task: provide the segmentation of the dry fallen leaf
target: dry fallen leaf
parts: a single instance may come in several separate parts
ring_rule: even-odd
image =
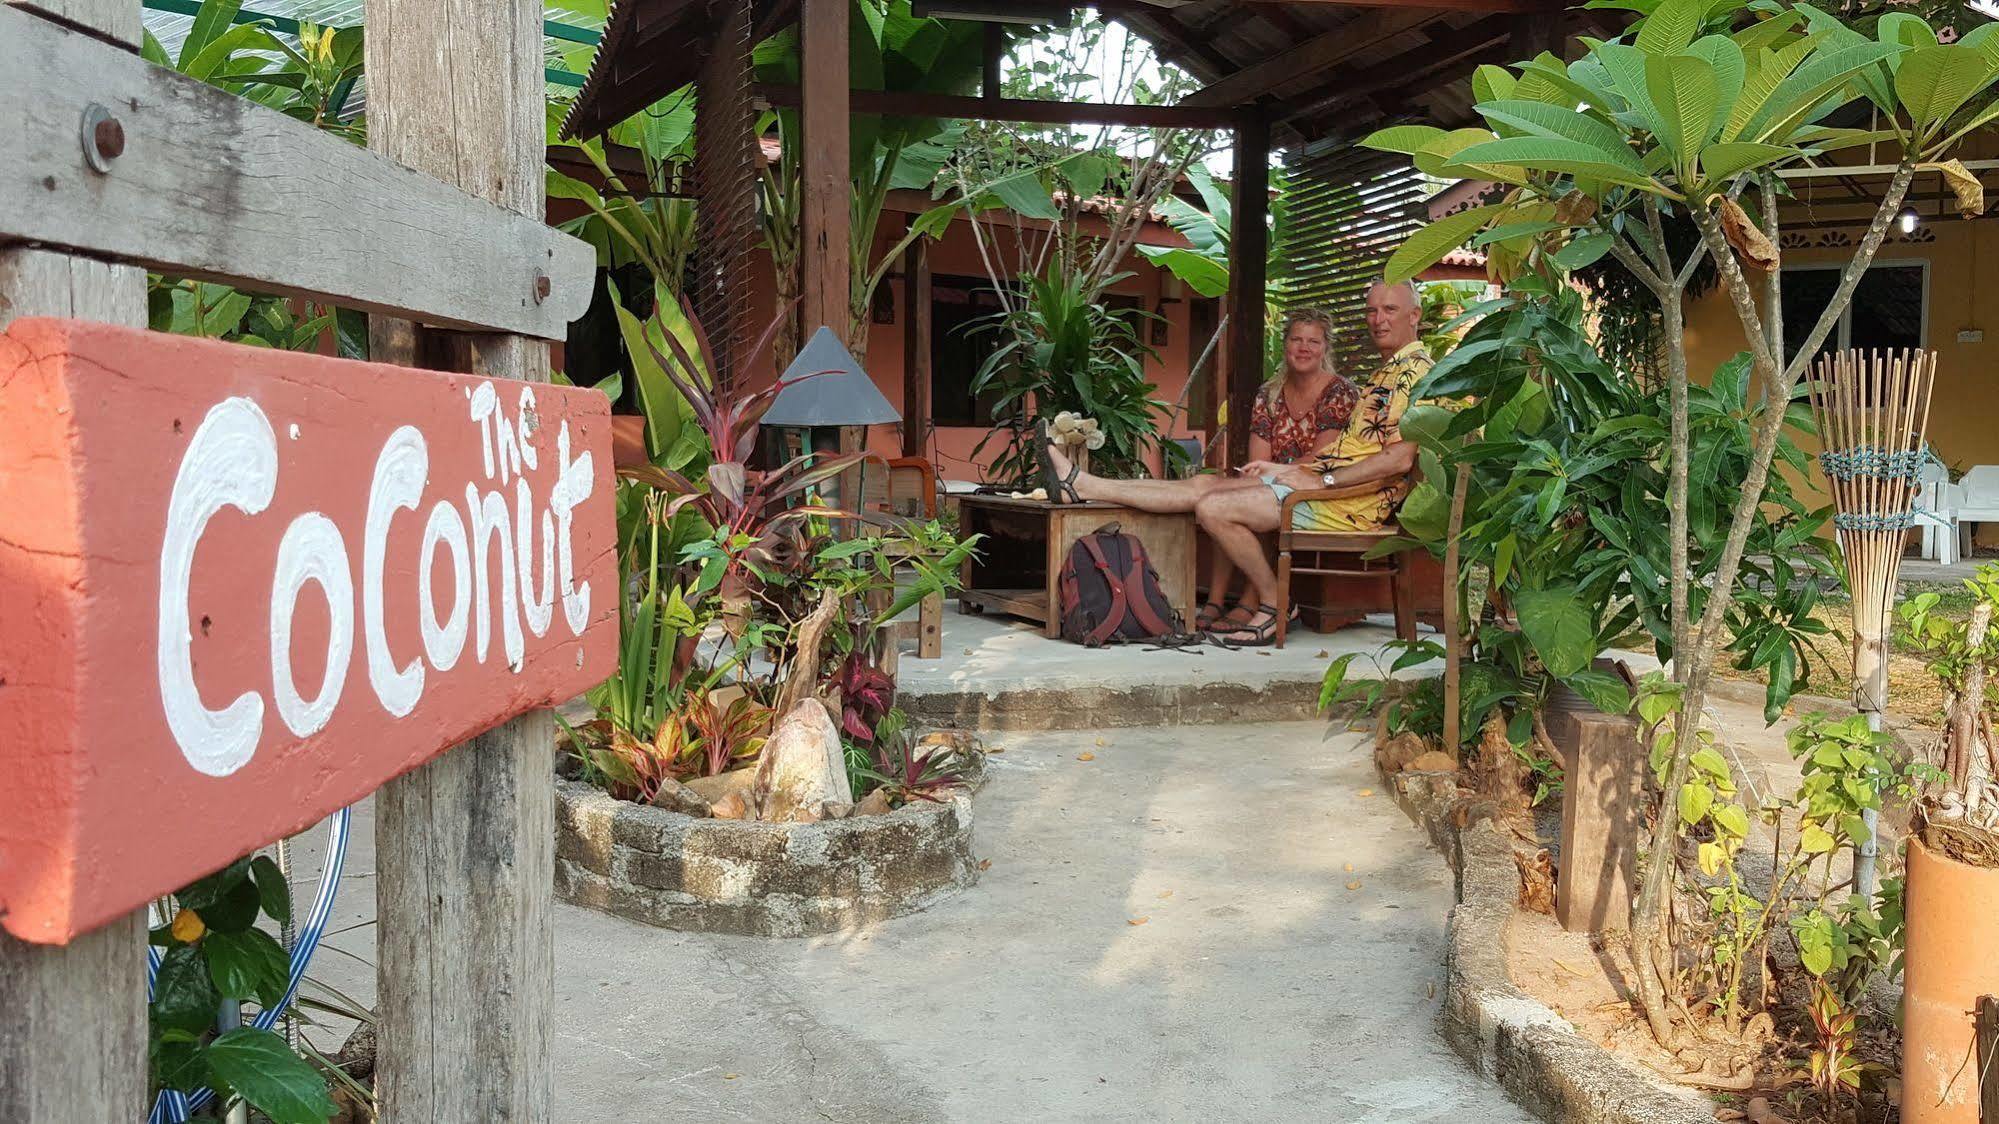
[[[1099,747],[1103,747],[1107,745],[1106,739],[1099,737],[1095,740],[1094,744]]]
[[[992,867],[992,862],[989,858],[981,861],[978,868],[982,871],[988,870]]]
[[[1373,796],[1373,790],[1364,788],[1358,791],[1357,795],[1363,798]]]
[[[1091,761],[1095,759],[1094,754],[1087,752],[1081,754],[1076,758],[1080,761]]]
[[[1005,747],[996,745],[987,748],[986,752],[996,754],[1005,752]]]
[[[1344,870],[1350,873],[1355,870],[1355,866],[1351,863],[1344,864]]]
[[[1347,889],[1351,891],[1361,890],[1362,884],[1359,880],[1355,881],[1351,881],[1346,884]]]
[[[1127,922],[1129,926],[1138,926],[1146,924],[1149,920],[1149,914],[1148,916],[1131,919]]]
[[[1939,163],[1929,163],[1918,165],[1918,171],[1936,171],[1941,173],[1955,195],[1960,214],[1966,218],[1977,218],[1985,212],[1985,202],[1983,186],[1977,175],[1973,173],[1958,159]]]
[[[1777,267],[1779,260],[1778,249],[1735,200],[1723,197],[1720,214],[1724,235],[1744,264],[1760,272],[1766,272]]]
[[[1162,900],[1168,899],[1173,896],[1174,891],[1170,890],[1166,890],[1158,894],[1158,898]]]
[[[723,1075],[725,1080],[735,1080],[739,1078],[739,1074],[733,1073],[727,1073]]]
[[[1426,991],[1426,998],[1434,999],[1436,994],[1436,985],[1434,980],[1427,982]]]
[[[1330,654],[1328,650],[1322,649],[1316,652],[1315,658],[1320,659],[1326,659],[1330,658]]]

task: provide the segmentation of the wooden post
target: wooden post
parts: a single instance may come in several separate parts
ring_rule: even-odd
[[[927,457],[932,423],[932,383],[933,311],[931,270],[928,255],[927,239],[920,238],[911,244],[905,256],[904,283],[904,313],[905,336],[903,416],[903,452],[905,456]]]
[[[141,910],[60,946],[29,945],[0,932],[0,1010],[7,1013],[0,1030],[0,1119],[68,1124],[142,1120],[146,1112],[148,1034],[145,961],[145,913]],[[145,275],[141,269],[29,249],[0,249],[0,326],[24,316],[61,316],[143,326],[146,321]],[[38,0],[33,7],[119,43],[135,44],[140,36],[140,7],[136,0]]]
[[[982,89],[982,97],[996,101],[1003,97],[1003,67],[1007,44],[1006,30],[999,23],[986,23],[984,27]]]
[[[1235,131],[1234,162],[1234,202],[1231,237],[1231,276],[1228,297],[1228,465],[1238,465],[1247,460],[1250,417],[1258,388],[1264,379],[1265,289],[1268,252],[1268,166],[1270,147],[1269,119],[1257,111],[1243,111]]]
[[[1999,1124],[1999,998],[1984,996],[1979,1001],[1975,1011],[1976,1029],[1976,1044],[1975,1063],[1979,1077],[1980,1119],[1989,1124]]]
[[[382,787],[377,805],[379,1093],[383,1121],[541,1122],[549,1120],[552,984],[553,724],[544,710],[516,718]],[[543,214],[544,91],[540,0],[366,0],[369,147],[509,209],[537,216]],[[513,378],[547,380],[547,344],[512,335],[430,333],[402,322],[378,319],[370,328],[374,359],[411,365],[422,355],[441,367]]]
[[[802,72],[800,117],[803,136],[801,159],[801,247],[802,339],[808,339],[821,325],[830,327],[844,340],[849,336],[851,218],[849,88],[849,0],[802,0],[800,17]]]

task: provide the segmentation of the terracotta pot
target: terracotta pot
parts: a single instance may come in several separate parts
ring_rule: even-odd
[[[1974,1011],[1980,996],[1999,995],[1999,869],[1973,867],[1933,853],[1912,837],[1907,847],[1904,1037],[1901,1117],[1904,1124],[1979,1124],[1979,1068],[1972,1056],[1975,1050]]]
[[[612,415],[612,446],[614,467],[626,467],[642,465],[648,462],[645,434],[646,430],[646,419],[640,415]]]

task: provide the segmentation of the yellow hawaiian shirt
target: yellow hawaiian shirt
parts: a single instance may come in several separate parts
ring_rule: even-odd
[[[1324,472],[1355,464],[1400,440],[1399,423],[1410,403],[1410,391],[1435,364],[1421,340],[1411,342],[1385,361],[1364,384],[1347,427],[1310,462],[1315,471]],[[1379,529],[1391,519],[1410,486],[1406,477],[1385,481],[1375,494],[1301,503],[1293,512],[1294,529],[1318,531],[1365,531]]]

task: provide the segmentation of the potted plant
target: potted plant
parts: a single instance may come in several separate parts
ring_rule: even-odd
[[[1907,640],[1928,658],[1946,693],[1945,730],[1935,750],[1936,784],[1918,803],[1907,846],[1903,1120],[1909,1124],[1978,1124],[1982,1066],[1976,1056],[1975,1011],[1982,997],[1999,995],[1999,815],[1999,782],[1995,782],[1987,679],[1999,662],[1999,637],[1990,626],[1999,601],[1999,565],[1986,564],[1964,583],[1976,600],[1967,620],[1957,622],[1937,612],[1939,594],[1924,592],[1897,610]]]

